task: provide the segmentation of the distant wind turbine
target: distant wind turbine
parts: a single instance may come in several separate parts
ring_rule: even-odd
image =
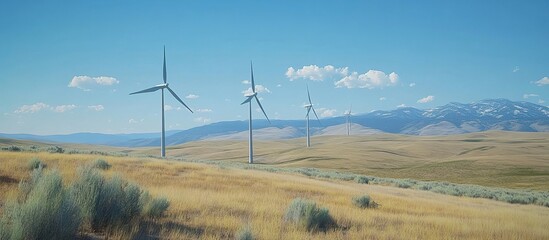
[[[351,104],[349,111],[345,113],[346,119],[347,130],[347,134],[348,136],[350,135],[351,125],[351,116],[352,106]]]
[[[250,63],[251,71],[251,83],[252,87],[251,88],[252,92],[244,96],[248,98],[245,101],[240,104],[242,105],[246,103],[249,103],[249,164],[253,164],[253,146],[252,127],[252,99],[255,98],[258,104],[266,118],[269,122],[270,124],[270,121],[261,104],[257,96],[257,93],[255,89],[255,84],[253,74],[253,67],[252,63]]]
[[[306,125],[307,147],[310,147],[310,139],[309,120],[309,115],[312,108],[312,110],[320,124],[320,121],[316,112],[313,106],[310,95],[308,87],[308,84],[307,86],[307,91],[309,104],[307,104],[304,106],[307,110],[306,119]]]
[[[143,93],[154,92],[158,90],[162,90],[162,122],[161,145],[161,157],[165,157],[165,127],[164,104],[164,89],[166,89],[184,106],[192,113],[194,112],[176,95],[176,94],[173,90],[169,88],[169,84],[167,82],[166,59],[165,51],[165,47],[164,46],[164,50],[163,73],[163,84],[159,84],[153,87],[136,92],[130,93],[130,95]]]

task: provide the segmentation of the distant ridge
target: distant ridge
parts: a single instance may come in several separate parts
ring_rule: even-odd
[[[451,103],[435,108],[423,110],[410,107],[399,108],[389,111],[375,111],[370,113],[352,116],[352,135],[374,134],[382,132],[412,135],[447,135],[496,130],[527,132],[549,132],[549,107],[522,101],[518,102],[505,99],[490,99],[467,104],[457,103]],[[138,134],[110,134],[82,133],[80,134],[41,136],[18,134],[0,134],[0,137],[28,140],[35,140],[46,141],[133,147],[146,146],[159,146],[158,133]],[[236,140],[245,139],[248,126],[247,121],[223,121],[181,131],[171,131],[166,138],[167,145],[173,145],[200,140]],[[273,120],[270,125],[266,120],[254,119],[255,138],[263,140],[272,140],[305,137],[305,125],[304,120]],[[313,135],[346,135],[345,116],[321,119],[322,125],[317,122],[311,122],[311,131]]]

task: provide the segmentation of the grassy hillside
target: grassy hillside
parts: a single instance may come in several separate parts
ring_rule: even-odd
[[[403,178],[430,181],[445,181],[457,183],[521,189],[549,191],[549,152],[549,133],[529,133],[493,131],[489,132],[447,136],[431,136],[427,137],[389,134],[362,136],[321,136],[312,138],[312,148],[303,148],[305,139],[297,139],[273,141],[255,141],[255,163],[280,167],[310,167],[348,172],[380,177]],[[201,161],[205,160],[226,161],[247,163],[247,141],[222,140],[224,141],[200,141],[168,147],[167,156],[189,160]],[[61,144],[64,149],[79,149],[75,152],[97,151],[104,152],[115,152],[123,155],[128,154],[134,156],[159,156],[159,147],[135,148],[122,148],[103,146],[68,144]],[[42,143],[5,139],[0,139],[0,147],[19,146],[39,146],[46,149],[57,144]]]
[[[489,200],[447,196],[423,191],[336,181],[323,181],[296,175],[237,169],[194,163],[177,162],[146,158],[118,157],[90,155],[17,152],[0,152],[0,194],[2,201],[12,196],[19,180],[28,177],[27,161],[35,156],[47,164],[47,169],[58,169],[64,179],[70,181],[75,178],[75,168],[100,157],[106,159],[112,166],[106,175],[119,174],[149,190],[154,196],[166,196],[171,203],[167,216],[155,221],[143,223],[133,229],[134,236],[157,236],[176,239],[232,239],[244,226],[249,225],[252,233],[259,239],[402,239],[545,239],[549,238],[549,231],[546,227],[549,222],[549,208],[531,205],[513,205]],[[337,223],[337,227],[330,229],[326,232],[309,232],[284,222],[283,217],[290,202],[297,197],[308,198],[327,208]],[[381,205],[376,209],[360,209],[353,205],[351,199],[366,193]],[[111,238],[128,238],[122,233],[114,233]]]
[[[549,190],[549,133],[489,132],[448,136],[433,136],[425,137],[387,134],[364,136],[321,136],[312,138],[312,147],[308,149],[304,147],[306,139],[298,139],[275,141],[255,141],[256,163],[288,167],[312,167],[326,169],[332,169],[381,177],[421,179],[483,185],[496,187],[527,188],[537,190]],[[189,160],[211,160],[247,162],[247,141],[199,141],[171,147],[167,151],[169,155]],[[157,155],[158,148],[137,149],[136,152]]]

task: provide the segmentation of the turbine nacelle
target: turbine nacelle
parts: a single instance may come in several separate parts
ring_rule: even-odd
[[[164,88],[168,88],[169,84],[167,83],[163,83],[165,84],[159,84],[154,87],[159,87],[163,89]]]
[[[310,104],[307,104],[302,107],[306,108],[310,108],[314,105]]]

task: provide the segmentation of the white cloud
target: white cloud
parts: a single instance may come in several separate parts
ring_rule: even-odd
[[[54,112],[61,113],[75,109],[77,106],[73,104],[69,105],[61,105],[57,106],[54,108],[53,109]]]
[[[129,124],[134,124],[138,123],[138,121],[132,118],[133,119],[129,119],[128,123],[129,121]]]
[[[255,88],[257,89],[255,89],[257,93],[262,93],[266,92],[267,93],[271,93],[271,91],[267,88],[262,85],[256,85]],[[250,86],[247,90],[242,91],[243,94],[246,95],[252,94],[252,90]]]
[[[386,97],[381,97],[380,96],[379,101],[385,101],[386,99]]]
[[[119,82],[116,78],[112,77],[100,76],[101,77],[80,76],[74,76],[70,82],[68,86],[69,87],[74,87],[79,88],[83,90],[87,91],[91,90],[88,88],[95,85],[100,85],[107,86],[115,84],[118,84]]]
[[[277,87],[282,87],[282,85],[281,84],[277,84],[276,88]]]
[[[24,105],[13,112],[16,113],[34,113],[43,110],[51,109],[51,107],[45,103],[39,102],[31,105]]]
[[[425,103],[432,102],[435,98],[434,96],[430,95],[429,96],[422,98],[417,101],[417,103]]]
[[[205,123],[203,124],[210,122],[211,120],[210,118],[198,117],[199,118],[194,118],[194,121],[200,123]]]
[[[174,109],[171,105],[169,105],[165,104],[164,107],[164,111],[170,111]]]
[[[240,83],[245,84],[251,84],[250,80],[244,80]]]
[[[195,99],[199,98],[199,96],[194,94],[190,94],[185,97],[187,99]]]
[[[208,113],[213,111],[210,109],[197,109],[196,112]]]
[[[92,106],[88,106],[88,110],[89,109],[97,111],[101,111],[104,110],[104,109],[103,105],[90,105]]]
[[[319,108],[318,111],[320,115],[321,118],[330,117],[334,116],[336,114],[337,110],[335,109]]]
[[[61,113],[75,109],[77,106],[73,104],[67,105],[61,105],[53,107],[47,104],[41,102],[30,105],[24,105],[13,112],[16,113],[33,113],[38,112],[44,110],[49,110],[57,113]]]
[[[320,67],[316,65],[310,65],[308,66],[304,66],[300,69],[295,70],[292,66],[288,68],[285,75],[290,79],[290,81],[296,80],[301,78],[310,80],[315,81],[322,81],[326,79],[331,79],[335,77],[339,78],[348,75],[348,67],[340,68],[336,68],[331,65],[327,65],[323,67]]]
[[[387,75],[382,71],[374,70],[370,70],[363,74],[358,74],[357,72],[353,72],[353,73],[344,77],[340,80],[334,83],[338,88],[342,87],[353,88],[365,88],[372,89],[377,87],[382,88],[388,86],[395,86],[398,82],[399,76],[394,72]]]
[[[515,67],[512,72],[514,73],[519,71],[520,70],[519,66],[515,66]]]
[[[532,97],[537,97],[540,95],[534,94],[524,94],[523,97],[525,99]]]
[[[535,82],[538,86],[549,85],[549,77],[543,77],[543,78]]]
[[[416,83],[411,83],[410,82],[409,87],[415,87],[416,85]]]
[[[401,104],[396,106],[398,108],[402,108],[407,107],[405,104]]]

